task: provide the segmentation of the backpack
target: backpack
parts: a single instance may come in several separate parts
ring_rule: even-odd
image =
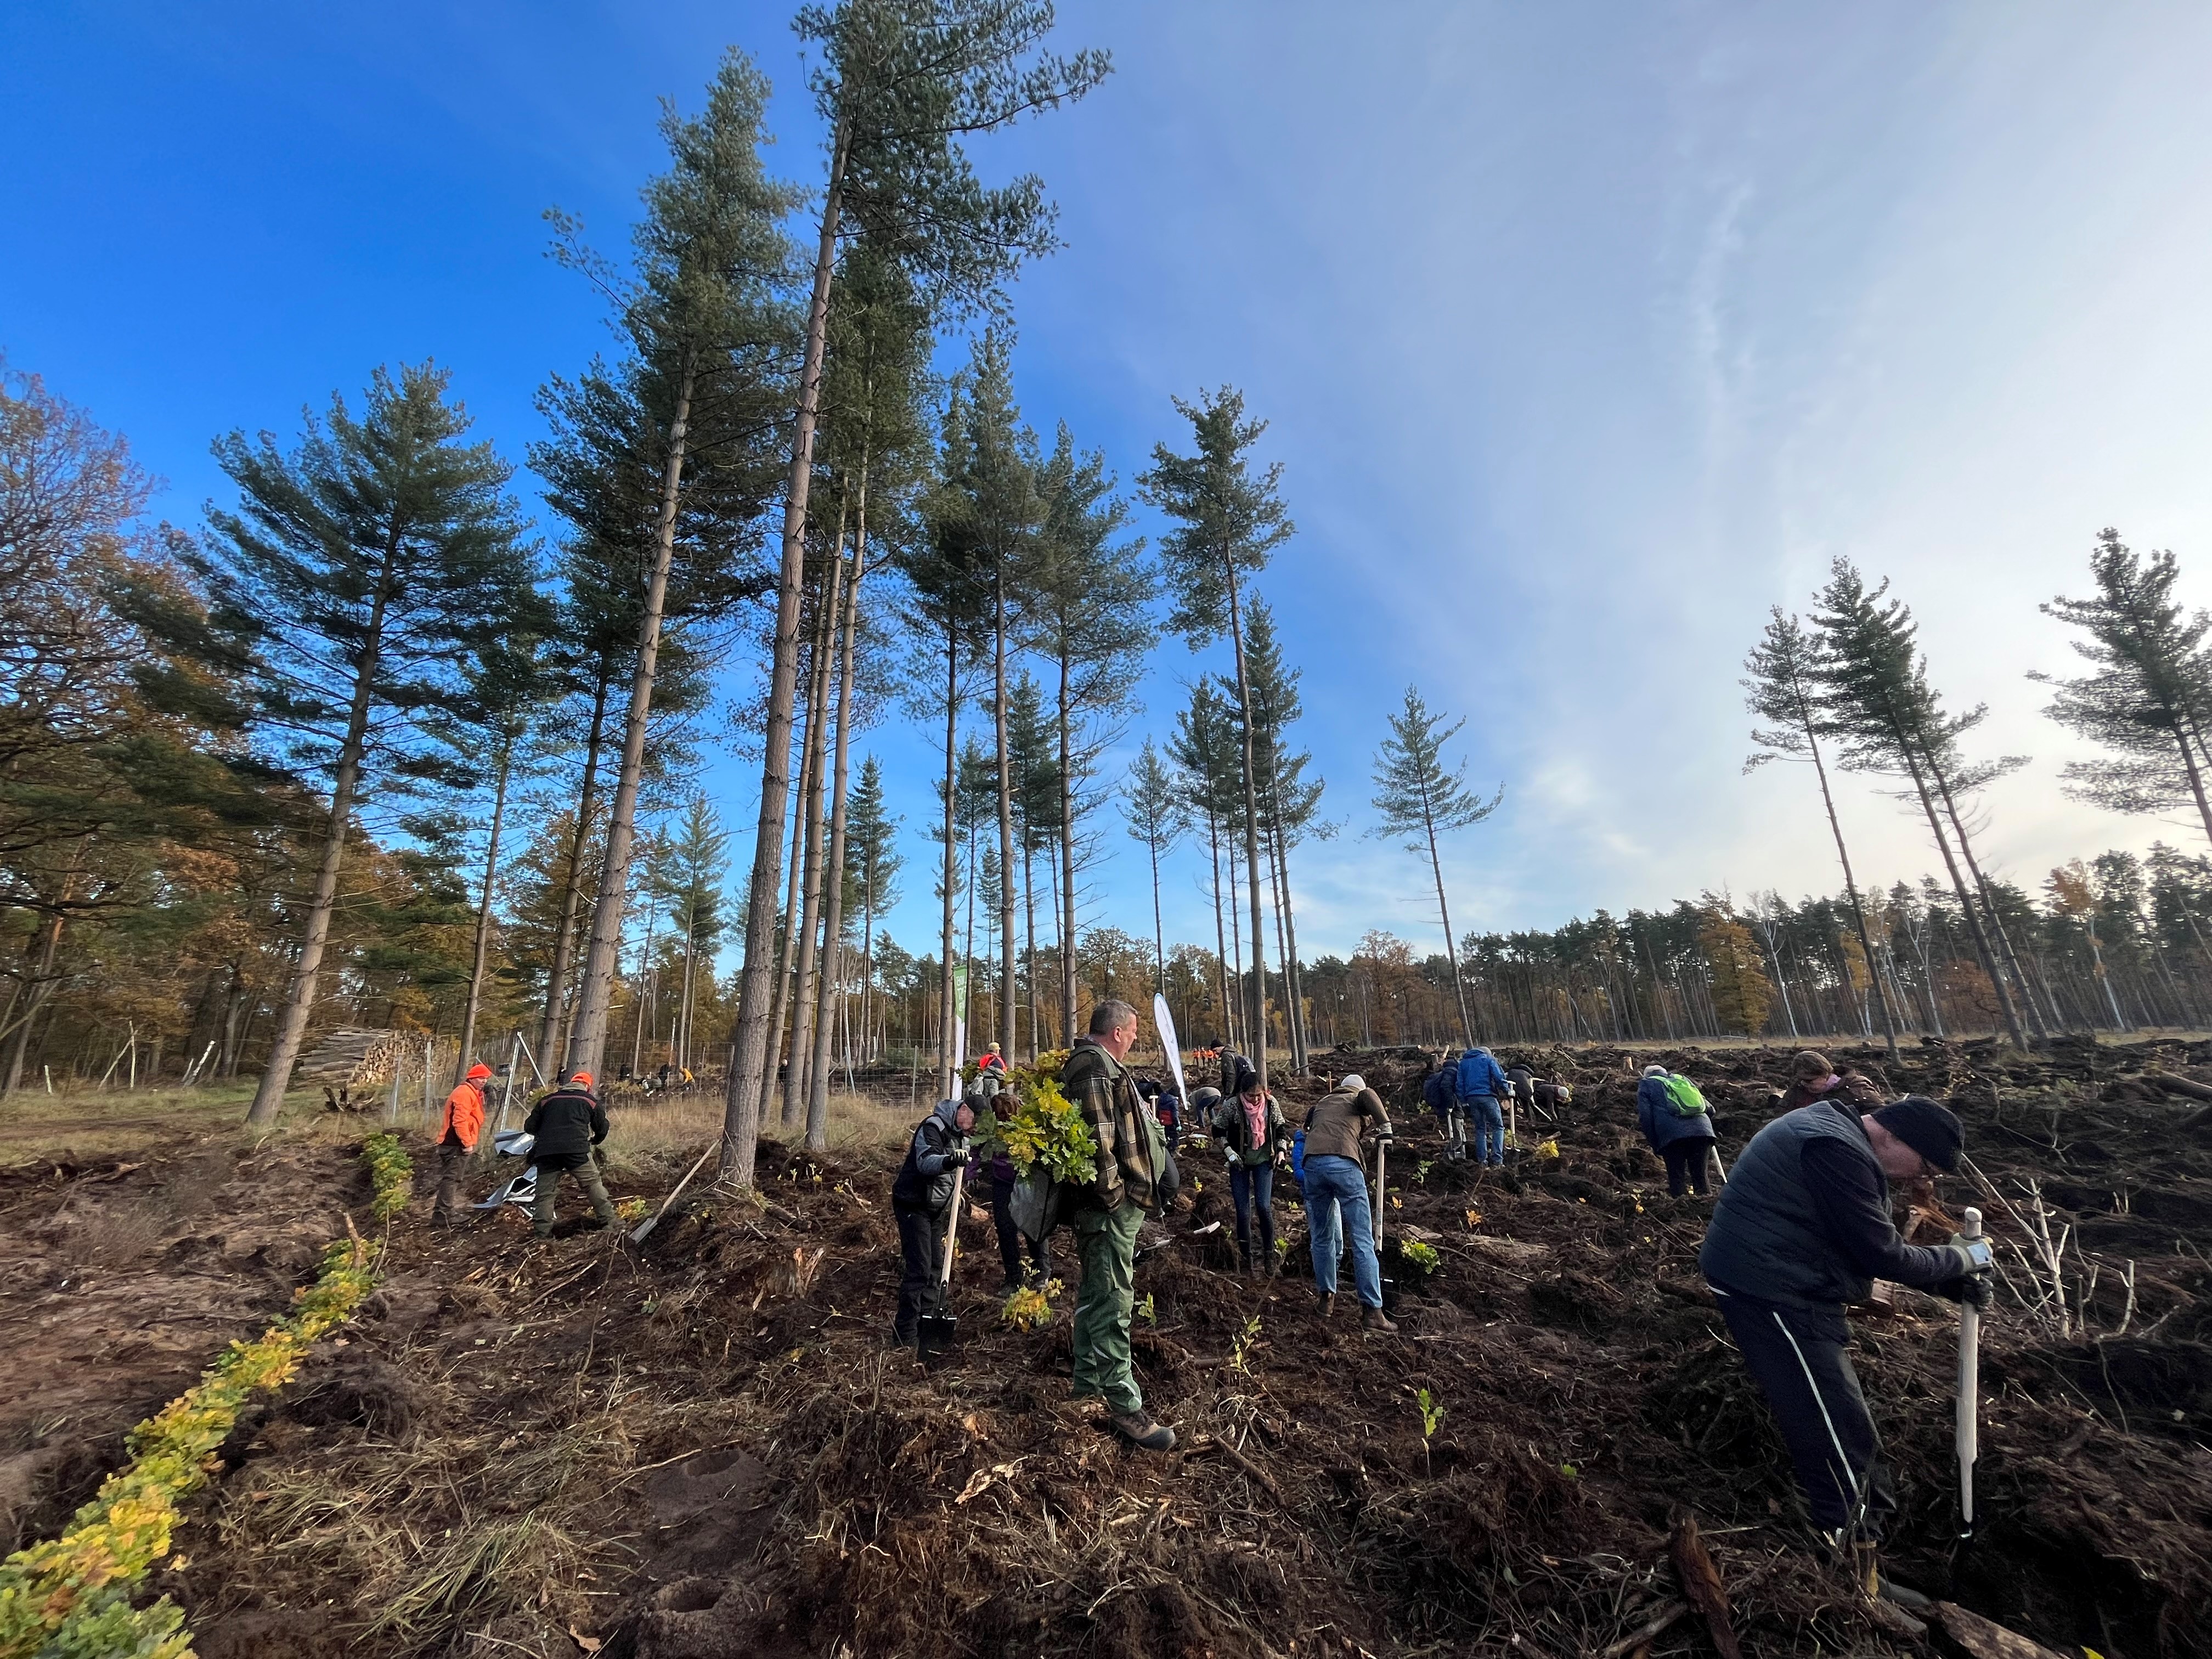
[[[1696,1085],[1681,1074],[1670,1074],[1662,1080],[1672,1110],[1677,1117],[1690,1118],[1705,1115],[1708,1110],[1707,1103]]]

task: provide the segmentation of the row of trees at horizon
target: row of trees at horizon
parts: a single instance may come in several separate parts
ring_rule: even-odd
[[[1049,6],[850,0],[799,15],[827,143],[819,186],[801,192],[763,166],[767,82],[733,52],[695,117],[664,116],[670,168],[647,185],[631,258],[617,264],[556,211],[553,252],[608,301],[618,349],[542,388],[549,435],[529,452],[558,540],[537,543],[502,463],[428,364],[378,373],[357,405],[335,398],[291,445],[234,432],[215,447],[237,496],[193,532],[143,524],[153,488],[119,440],[25,376],[2,386],[0,860],[9,983],[0,1003],[0,1091],[51,1060],[95,1073],[117,1028],[199,1075],[233,1076],[264,1055],[252,1118],[269,1121],[313,1037],[342,1016],[455,1032],[463,1061],[514,1030],[545,1073],[716,1060],[727,1083],[724,1172],[744,1182],[765,1122],[821,1141],[839,1061],[927,1050],[940,1088],[985,1032],[1018,1055],[1067,1042],[1084,994],[1168,994],[1187,1034],[1288,1054],[1407,1022],[1429,1038],[1972,1028],[1988,1020],[2024,1042],[2078,1024],[2192,1018],[2204,971],[2197,866],[2164,850],[2130,877],[2119,854],[2057,873],[2034,902],[1984,868],[1982,787],[2021,763],[1965,753],[1983,711],[1946,711],[1903,606],[1840,562],[1804,622],[1777,610],[1747,667],[1762,757],[1806,761],[1836,831],[1844,894],[1802,906],[1705,897],[1660,915],[1455,941],[1443,848],[1498,807],[1448,755],[1459,727],[1409,690],[1372,764],[1376,833],[1423,859],[1449,949],[1423,961],[1379,936],[1345,961],[1300,952],[1292,853],[1340,833],[1296,731],[1301,694],[1258,584],[1294,529],[1257,420],[1228,386],[1190,400],[1132,483],[1167,527],[1148,548],[1102,454],[1027,425],[1014,397],[1007,279],[1054,245],[1052,210],[1035,178],[983,186],[962,145],[1097,85],[1103,55],[1046,52]],[[2124,812],[2206,805],[2207,626],[2173,602],[2172,556],[2139,559],[2107,532],[2091,562],[2098,597],[2045,607],[2084,631],[2091,674],[2058,685],[2052,713],[2112,756],[2068,768],[2068,787]],[[896,708],[941,736],[943,767],[930,821],[939,937],[915,957],[879,932],[904,863],[880,776],[853,740]],[[1875,775],[1922,811],[1947,880],[1868,902],[1841,836],[1831,771]],[[1163,633],[1213,655],[1166,734],[1107,779],[1134,686]],[[1112,802],[1150,866],[1153,936],[1084,925]],[[762,776],[750,845],[696,793],[697,746],[711,738],[756,757]],[[1170,945],[1158,899],[1163,864],[1188,847],[1208,871],[1214,939]],[[932,367],[953,330],[970,331],[966,366],[947,379]]]

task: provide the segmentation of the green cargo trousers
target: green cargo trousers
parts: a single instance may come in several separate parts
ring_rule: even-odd
[[[558,1168],[539,1165],[532,1205],[533,1231],[539,1237],[550,1236],[554,1227],[556,1189],[562,1175],[568,1175],[583,1185],[597,1219],[604,1225],[611,1225],[617,1218],[614,1207],[606,1192],[594,1159],[587,1152],[573,1168],[564,1163]]]
[[[1136,1239],[1145,1215],[1141,1206],[1126,1201],[1115,1211],[1085,1207],[1072,1217],[1083,1273],[1073,1314],[1073,1397],[1101,1396],[1110,1412],[1119,1414],[1140,1411],[1143,1402],[1132,1370],[1131,1322],[1133,1309],[1133,1261]]]

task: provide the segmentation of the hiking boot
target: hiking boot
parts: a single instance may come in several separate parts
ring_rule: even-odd
[[[1026,1287],[1021,1281],[1008,1280],[1002,1283],[996,1293],[1002,1300],[1019,1292]]]
[[[1364,1330],[1388,1333],[1397,1331],[1398,1326],[1388,1317],[1380,1307],[1363,1309],[1361,1324]]]
[[[595,1231],[607,1230],[612,1224],[612,1218],[595,1216],[579,1223],[579,1231]]]
[[[1152,1451],[1164,1452],[1172,1449],[1176,1443],[1176,1437],[1171,1429],[1155,1421],[1142,1409],[1129,1413],[1112,1414],[1108,1419],[1109,1426],[1134,1446]]]
[[[1318,1293],[1319,1311],[1321,1318],[1327,1319],[1332,1316],[1335,1299],[1335,1293],[1331,1291],[1322,1291]]]

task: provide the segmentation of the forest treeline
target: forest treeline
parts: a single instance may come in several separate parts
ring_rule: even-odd
[[[233,431],[213,443],[229,493],[186,527],[151,518],[155,487],[118,435],[26,370],[0,386],[0,1091],[109,1078],[258,1079],[252,1118],[269,1121],[305,1057],[340,1026],[425,1031],[543,1074],[709,1068],[726,1090],[723,1172],[745,1182],[763,1127],[822,1143],[833,1081],[848,1066],[900,1065],[935,1088],[988,1040],[1018,1056],[1065,1045],[1091,1000],[1165,992],[1185,1036],[1290,1061],[1335,1042],[1929,1033],[2206,1024],[2212,869],[2167,847],[2074,863],[2023,889],[1984,868],[1984,786],[2022,763],[1967,752],[1983,711],[1946,708],[1905,608],[1843,562],[1802,618],[1777,609],[1746,665],[1756,757],[1800,763],[1834,835],[1841,890],[1819,900],[1718,895],[1510,936],[1455,928],[1445,872],[1452,840],[1499,806],[1451,757],[1461,726],[1408,689],[1369,763],[1363,816],[1435,901],[1438,950],[1373,933],[1346,959],[1300,949],[1297,892],[1315,844],[1346,832],[1297,732],[1302,693],[1263,591],[1273,557],[1297,533],[1259,417],[1226,386],[1176,402],[1128,483],[1064,423],[1032,422],[1015,399],[1011,276],[1055,247],[1054,212],[1037,178],[984,185],[967,147],[1083,98],[1109,71],[1103,52],[1050,51],[1050,6],[964,0],[846,0],[798,15],[823,141],[810,177],[781,179],[763,164],[768,82],[741,53],[723,59],[696,113],[665,112],[666,158],[620,258],[556,208],[549,250],[614,325],[608,353],[547,377],[523,475],[477,431],[435,363],[389,367],[279,434]],[[2209,836],[2206,619],[2180,609],[2171,555],[2138,556],[2107,531],[2091,556],[2092,597],[2043,607],[2074,630],[2089,672],[2053,686],[2051,714],[2103,747],[2062,786],[2123,813],[2193,809]],[[1926,823],[1938,876],[1867,892],[1850,866],[1834,795],[1853,776],[1899,796]],[[865,735],[897,720],[937,757],[935,798],[892,803]],[[1201,666],[1124,768],[1133,690],[1168,640]],[[1152,910],[1100,925],[1094,890],[1106,859],[1144,859]],[[1170,942],[1163,921],[1163,873],[1197,866],[1212,937]],[[709,744],[758,767],[758,791],[717,803],[699,783]],[[927,878],[934,937],[894,941],[883,918]]]

